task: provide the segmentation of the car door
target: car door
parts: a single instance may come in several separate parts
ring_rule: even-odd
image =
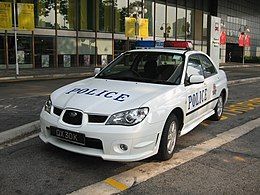
[[[207,56],[203,54],[199,54],[200,59],[203,70],[205,81],[204,81],[207,86],[208,92],[208,105],[205,106],[206,111],[207,110],[214,109],[215,106],[217,101],[218,95],[219,94],[217,90],[218,88],[219,90],[218,84],[219,86],[219,78],[217,72],[217,71],[214,65]]]
[[[186,71],[185,81],[186,99],[186,116],[185,121],[186,127],[195,123],[196,123],[196,121],[204,116],[206,111],[204,104],[208,101],[208,90],[207,85],[205,82],[196,84],[190,84],[189,81],[190,76],[195,75],[199,75],[204,76],[203,69],[200,60],[200,56],[197,54],[193,54],[189,56]]]

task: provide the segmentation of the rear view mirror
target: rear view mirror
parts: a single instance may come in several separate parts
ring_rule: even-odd
[[[97,75],[101,70],[101,68],[95,68],[94,70],[94,74]]]
[[[204,76],[200,75],[191,75],[189,78],[189,83],[192,84],[196,84],[203,83],[205,79],[204,80]]]

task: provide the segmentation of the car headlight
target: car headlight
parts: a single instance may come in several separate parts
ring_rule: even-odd
[[[140,108],[124,111],[114,114],[110,117],[106,123],[106,125],[119,125],[130,126],[135,125],[139,123],[144,120],[144,119],[147,115],[149,111],[149,108],[145,108],[147,107],[143,108]]]
[[[52,102],[50,98],[49,96],[49,98],[46,102],[44,108],[44,109],[46,112],[51,113]]]

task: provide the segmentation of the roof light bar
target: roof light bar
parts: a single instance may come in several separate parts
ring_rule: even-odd
[[[171,47],[172,49],[172,47],[175,48],[183,49],[187,49],[191,50],[193,48],[192,43],[191,41],[165,41],[164,43],[164,47],[167,48]]]

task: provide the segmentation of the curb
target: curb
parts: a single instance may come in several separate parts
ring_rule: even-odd
[[[16,82],[25,81],[43,80],[49,80],[60,79],[67,78],[65,79],[71,78],[75,78],[90,77],[94,75],[92,72],[87,72],[85,73],[73,73],[63,74],[63,73],[48,75],[38,75],[20,76],[14,77],[16,76],[8,77],[4,77],[0,78],[0,83]]]
[[[256,64],[258,65],[221,65],[219,68],[223,69],[228,68],[249,68],[252,67],[250,68],[255,67],[260,67],[260,65]]]
[[[38,120],[15,128],[0,133],[0,145],[13,141],[13,140],[21,138],[27,135],[29,135],[40,131],[40,121]],[[240,79],[238,80],[228,81],[228,85],[232,85],[244,83],[243,84],[254,82],[260,80],[260,77],[256,77],[254,78]]]
[[[40,129],[40,121],[38,120],[33,122],[14,128],[0,133],[0,145],[13,141],[13,140],[18,139],[27,135],[32,134],[35,132],[38,132]]]
[[[253,78],[239,79],[238,80],[228,81],[228,85],[239,84],[244,84],[258,81],[259,79],[260,81],[260,77],[255,77]]]

